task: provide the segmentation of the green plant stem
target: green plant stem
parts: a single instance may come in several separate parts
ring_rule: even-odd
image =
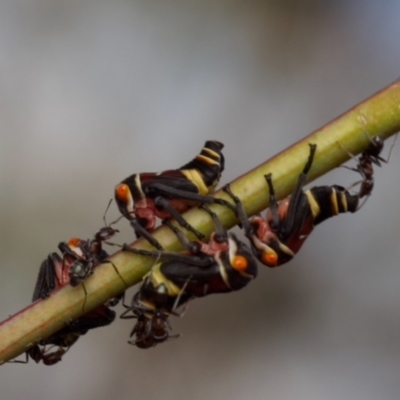
[[[370,143],[366,133],[372,138],[378,134],[385,139],[400,130],[400,81],[396,81],[336,119],[266,162],[240,177],[231,183],[231,189],[243,202],[248,215],[253,215],[268,207],[268,194],[264,174],[272,173],[275,190],[278,199],[290,194],[309,154],[308,143],[317,143],[317,150],[314,162],[308,177],[310,181],[337,167],[349,159],[349,155],[344,149],[354,154],[362,152]],[[9,318],[0,324],[0,363],[12,359],[25,351],[33,344],[57,331],[69,322],[125,290],[125,285],[111,264],[102,264],[95,269],[95,273],[84,282],[87,293],[86,302],[82,284],[74,288],[67,286],[45,300],[38,301]],[[154,264],[153,258],[140,256],[129,253],[117,252],[110,259],[128,286],[138,283]],[[192,209],[184,215],[185,219],[197,229],[209,236],[213,229],[213,223],[208,214],[200,209]],[[153,234],[166,250],[179,251],[181,246],[174,234],[165,227],[161,227]],[[214,205],[213,208],[226,228],[230,228],[238,222],[232,212],[224,206]],[[137,240],[131,247],[150,249],[149,245],[144,240]],[[224,193],[218,192],[215,196],[229,199]],[[266,149],[268,141],[266,136]]]

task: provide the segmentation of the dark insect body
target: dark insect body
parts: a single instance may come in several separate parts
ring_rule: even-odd
[[[214,192],[224,168],[224,157],[222,153],[223,144],[217,141],[207,141],[202,150],[192,161],[175,170],[169,170],[158,173],[146,173],[134,174],[123,180],[115,189],[115,199],[122,215],[129,220],[138,237],[142,236],[158,249],[162,249],[159,243],[148,233],[155,228],[156,218],[164,220],[173,218],[183,227],[195,234],[200,239],[205,237],[185,221],[181,214],[194,205],[216,203],[230,206],[223,200],[209,196]]]
[[[12,362],[19,362],[26,363],[30,356],[37,364],[41,361],[46,365],[53,365],[62,360],[62,357],[77,340],[91,329],[109,325],[114,321],[116,313],[105,305],[100,305],[76,320],[69,322],[61,329],[49,337],[41,340],[26,351],[26,361],[16,360]],[[32,299],[33,302],[47,297],[64,286],[70,284],[71,272],[71,267],[76,266],[77,260],[84,254],[82,250],[88,245],[81,240],[73,238],[62,246],[63,252],[63,259],[56,253],[51,253],[43,262],[40,268]],[[107,231],[103,228],[96,234],[97,240],[101,237],[108,237]],[[106,304],[112,305],[117,303],[117,298]],[[50,352],[55,346],[56,350]]]
[[[68,269],[68,278],[70,286],[76,286],[93,273],[93,268],[99,264],[110,263],[114,269],[126,286],[125,282],[119,273],[116,267],[111,261],[107,260],[108,256],[107,252],[103,250],[102,243],[107,243],[113,245],[113,243],[106,242],[119,231],[111,226],[116,223],[120,219],[118,219],[109,225],[106,224],[105,216],[112,200],[110,200],[103,218],[105,226],[96,232],[93,239],[85,240],[77,238],[73,238],[66,242],[61,242],[58,247],[63,255],[64,259],[67,259]]]
[[[26,360],[13,360],[9,362],[18,363],[27,363],[30,357],[32,359],[38,364],[41,360],[44,365],[53,365],[61,361],[63,356],[69,349],[80,337],[88,332],[88,330],[109,325],[115,320],[116,313],[105,305],[101,305],[78,319],[68,323],[61,329],[46,339],[41,340],[26,351]],[[55,348],[55,351],[49,351]]]
[[[302,189],[306,181],[308,173],[311,167],[316,149],[316,145],[310,143],[310,154],[303,171],[299,176],[297,184],[291,195],[278,202],[275,197],[271,174],[264,175],[269,189],[270,202],[266,217],[257,216],[250,220],[247,216],[243,205],[238,197],[234,195],[228,185],[224,189],[233,199],[236,205],[238,215],[246,236],[250,241],[252,249],[258,260],[268,267],[277,267],[291,260],[300,249],[308,236],[316,226],[325,220],[341,213],[354,212],[358,209],[359,195],[352,195],[344,188],[338,185],[328,186],[317,186],[305,191]]]
[[[388,163],[397,135],[394,140],[390,150],[389,155],[387,160],[380,156],[384,146],[384,141],[382,137],[378,135],[372,138],[367,135],[370,143],[366,150],[363,151],[359,157],[355,168],[344,166],[346,168],[357,172],[362,176],[362,180],[350,186],[354,186],[360,183],[360,187],[358,195],[361,198],[370,196],[374,187],[374,169],[373,165],[381,166],[381,163]],[[358,208],[359,210],[365,203],[366,199]],[[355,156],[348,152],[351,157],[355,159]]]
[[[26,356],[25,360],[13,360],[8,362],[13,363],[21,363],[25,364],[29,362],[29,358],[30,358],[37,363],[43,362],[44,365],[50,366],[55,364],[62,360],[63,355],[67,352],[69,348],[63,348],[59,347],[54,351],[49,352],[54,346],[47,348],[36,344],[31,347],[25,352],[25,356]]]
[[[130,319],[134,318],[138,320],[130,333],[130,337],[135,337],[127,343],[134,345],[142,349],[147,349],[172,338],[178,337],[180,335],[175,335],[171,336],[170,333],[171,328],[168,319],[169,314],[165,313],[161,310],[150,308],[149,307],[150,312],[145,312],[148,308],[141,305],[136,304],[137,298],[133,297],[131,306],[125,305],[123,306],[127,309],[121,316],[122,319]],[[128,315],[130,311],[133,315]]]
[[[218,293],[227,293],[241,289],[257,276],[257,263],[249,248],[232,233],[227,233],[215,214],[205,206],[203,206],[212,217],[217,228],[208,242],[197,240],[190,243],[183,232],[167,221],[167,224],[177,235],[185,249],[185,253],[173,253],[162,251],[148,251],[128,248],[124,249],[135,253],[165,260],[157,263],[145,277],[139,291],[134,295],[131,306],[127,308],[138,320],[130,335],[137,335],[133,343],[142,348],[148,348],[168,339],[170,327],[168,321],[168,315],[180,315],[175,311],[192,299]]]

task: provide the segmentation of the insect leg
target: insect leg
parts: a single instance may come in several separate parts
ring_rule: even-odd
[[[297,184],[292,194],[289,205],[288,212],[285,224],[285,233],[292,232],[294,227],[302,196],[304,195],[302,188],[304,185],[308,174],[311,168],[316,150],[316,144],[309,144],[310,148],[310,152],[308,160],[305,166],[303,172],[299,176]]]
[[[224,191],[234,200],[236,207],[236,213],[238,216],[245,233],[248,236],[253,234],[253,229],[250,223],[250,221],[245,211],[243,204],[237,196],[232,192],[229,184],[228,184],[223,187],[223,191]]]
[[[204,195],[197,193],[192,192],[174,188],[161,183],[156,183],[156,182],[149,185],[148,189],[157,193],[162,197],[164,196],[169,198],[187,200],[196,202],[204,204],[218,204],[223,205],[229,208],[235,212],[235,210],[229,202],[225,200],[208,195]]]
[[[197,253],[197,246],[198,248],[197,242],[193,242],[189,241],[185,234],[168,220],[164,220],[163,223],[171,229],[177,237],[184,248],[190,252],[192,254]]]
[[[210,215],[213,220],[216,229],[215,232],[216,233],[215,240],[219,243],[227,242],[228,238],[227,237],[227,233],[216,213],[211,210],[206,204],[202,204],[201,207],[202,208]]]
[[[136,220],[138,219],[132,219],[131,218],[130,223],[138,237],[142,237],[146,240],[152,245],[159,250],[163,249],[160,243]]]
[[[188,223],[174,207],[170,204],[168,200],[160,196],[159,196],[155,198],[155,205],[165,210],[183,227],[194,234],[199,240],[203,240],[205,237],[202,233],[198,231]]]

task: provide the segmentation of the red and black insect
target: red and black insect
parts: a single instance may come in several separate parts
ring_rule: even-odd
[[[26,363],[30,356],[37,364],[41,361],[46,365],[53,365],[62,360],[62,357],[77,340],[91,329],[109,325],[114,321],[116,313],[105,305],[100,305],[76,320],[69,322],[61,329],[49,337],[41,340],[26,351],[26,361],[15,360],[12,362]],[[74,258],[64,257],[64,260],[56,253],[51,253],[43,262],[40,269],[33,296],[32,302],[40,299],[45,298],[65,285],[69,284],[68,271],[69,263],[74,262]],[[50,352],[54,348],[56,349]]]
[[[115,187],[115,198],[121,214],[129,220],[137,235],[142,236],[158,249],[162,249],[160,245],[148,232],[154,229],[157,217],[163,220],[174,218],[179,224],[196,235],[200,239],[205,237],[185,221],[181,214],[194,205],[207,203],[208,204],[216,203],[228,205],[224,200],[215,198],[209,195],[215,190],[224,169],[224,157],[222,153],[223,144],[217,141],[207,141],[202,150],[192,161],[175,170],[169,170],[158,173],[148,173],[132,174]]]
[[[101,305],[78,319],[66,324],[66,326],[48,338],[41,340],[26,351],[26,360],[14,360],[9,362],[22,363],[28,363],[29,357],[37,363],[41,361],[46,365],[53,365],[61,361],[63,356],[69,349],[80,337],[88,332],[88,330],[109,325],[114,321],[116,313],[104,305]],[[53,348],[55,350],[50,352]]]
[[[341,213],[357,211],[359,195],[352,195],[344,188],[338,185],[328,186],[319,186],[303,191],[303,187],[312,164],[316,148],[316,144],[310,144],[310,154],[303,171],[299,176],[297,184],[292,194],[279,202],[276,199],[271,174],[265,175],[269,190],[270,202],[266,217],[257,216],[250,220],[247,216],[243,205],[238,197],[233,194],[228,185],[224,189],[234,200],[239,218],[245,233],[249,240],[254,253],[260,262],[269,267],[277,267],[291,260],[299,250],[314,227],[327,219]]]
[[[151,347],[168,339],[170,327],[167,319],[169,315],[179,315],[176,310],[187,303],[191,299],[217,293],[225,293],[241,289],[257,276],[257,263],[250,249],[232,233],[227,233],[214,212],[203,206],[212,217],[217,228],[208,242],[198,240],[190,242],[183,233],[168,221],[166,223],[177,235],[185,249],[184,253],[172,253],[164,251],[149,251],[125,247],[127,251],[166,260],[157,263],[145,277],[139,290],[135,295],[129,308],[138,320],[131,334],[136,335],[136,339],[133,343],[143,348]]]
[[[46,365],[53,365],[61,361],[63,356],[69,349],[80,337],[88,332],[88,330],[108,325],[114,321],[115,317],[115,313],[103,304],[77,320],[69,323],[63,328],[48,338],[41,340],[26,351],[26,360],[13,360],[9,362],[22,363],[28,363],[29,357],[37,363],[41,361]],[[50,350],[55,348],[55,350],[50,352]]]
[[[108,255],[102,248],[102,244],[119,231],[110,226],[115,224],[119,219],[107,226],[105,218],[106,213],[111,203],[111,200],[103,217],[105,225],[95,234],[93,239],[85,241],[75,237],[66,242],[61,242],[58,247],[62,253],[62,258],[56,253],[52,253],[42,262],[34,290],[32,302],[46,298],[59,289],[69,284],[76,286],[85,278],[92,273],[94,268],[100,263],[111,263],[118,274],[116,267],[107,259]],[[75,320],[67,322],[65,326],[47,339],[42,339],[26,351],[26,358],[31,358],[37,363],[41,361],[46,365],[52,365],[58,362],[66,352],[82,335],[86,334],[88,330],[109,325],[114,321],[116,313],[107,306],[115,306],[122,297],[122,295],[110,300],[105,304],[99,306]],[[56,350],[50,352],[55,346]]]

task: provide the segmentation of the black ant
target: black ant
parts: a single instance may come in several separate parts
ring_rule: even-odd
[[[356,167],[351,167],[343,166],[346,168],[359,173],[363,180],[355,183],[351,187],[360,183],[360,187],[358,195],[360,199],[364,197],[368,198],[371,194],[374,187],[374,171],[373,164],[380,166],[382,162],[387,163],[389,162],[392,151],[397,138],[397,133],[396,135],[389,152],[388,158],[385,159],[380,156],[384,146],[384,141],[382,136],[378,135],[372,138],[367,133],[366,136],[370,142],[369,146],[360,154]],[[358,206],[358,210],[364,205],[367,199],[366,199]],[[351,157],[355,159],[355,156],[348,152]]]

